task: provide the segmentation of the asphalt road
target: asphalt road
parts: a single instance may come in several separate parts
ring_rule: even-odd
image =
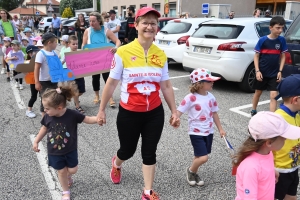
[[[55,171],[47,167],[47,157],[43,154],[37,154],[32,151],[32,138],[37,134],[40,127],[41,115],[33,119],[27,118],[25,114],[26,108],[30,95],[29,85],[25,85],[24,90],[20,91],[14,88],[12,84],[6,82],[6,76],[1,74],[0,79],[0,152],[0,199],[20,199],[24,200],[41,199],[60,199],[61,189]],[[196,200],[201,199],[214,200],[218,199],[231,200],[235,198],[235,177],[231,176],[231,161],[229,152],[216,129],[212,152],[209,157],[209,161],[201,167],[199,173],[205,182],[204,186],[192,187],[187,184],[185,172],[193,157],[193,151],[187,131],[187,114],[181,117],[182,126],[176,130],[167,124],[170,114],[167,104],[163,101],[166,121],[161,140],[158,146],[157,155],[157,171],[154,186],[154,190],[158,192],[162,199]],[[77,200],[96,199],[127,199],[131,200],[140,199],[143,186],[141,167],[140,145],[133,158],[125,162],[122,169],[123,175],[121,184],[115,186],[111,181],[109,175],[111,167],[111,159],[118,149],[119,145],[115,123],[118,110],[107,107],[107,124],[103,126],[79,124],[79,143],[78,147],[79,157],[79,171],[74,177],[75,182],[71,189],[71,198]],[[220,109],[219,114],[223,127],[227,133],[227,138],[236,149],[247,136],[247,125],[249,118],[231,111],[229,109],[251,103],[252,95],[241,91],[236,84],[223,81],[217,81],[212,92],[216,97]],[[175,91],[177,106],[188,92],[189,80],[188,73],[183,70],[181,64],[169,64],[169,72]],[[91,77],[85,78],[87,92],[80,98],[81,104],[87,115],[97,115],[98,105],[93,104],[93,94],[91,82]],[[120,91],[119,85],[114,94],[114,99],[119,102]],[[40,102],[36,101],[33,110],[38,113]],[[260,105],[258,110],[268,110],[268,104]],[[268,93],[264,93],[260,101],[269,100]],[[16,98],[19,95],[25,106],[17,103]],[[74,109],[74,103],[69,103],[68,107]],[[247,108],[242,111],[249,113],[251,108]],[[101,93],[104,83],[101,78]],[[46,147],[44,139],[42,146]],[[204,67],[200,63],[198,67]]]

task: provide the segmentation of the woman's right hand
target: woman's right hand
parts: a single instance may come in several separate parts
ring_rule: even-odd
[[[97,123],[101,126],[103,126],[103,124],[106,124],[106,116],[105,111],[99,111],[97,115]]]
[[[41,82],[36,82],[35,85],[35,89],[39,91],[43,88],[42,87],[40,83]]]

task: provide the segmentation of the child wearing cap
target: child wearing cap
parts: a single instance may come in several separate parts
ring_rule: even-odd
[[[14,40],[10,43],[12,44],[12,49],[7,55],[6,60],[7,62],[11,60],[15,60],[19,58],[16,57],[11,55],[13,54],[11,53],[15,53],[22,52],[23,57],[25,58],[25,55],[21,49],[20,51],[20,47],[21,43],[17,40]],[[15,78],[15,87],[21,89],[19,90],[23,90],[24,88],[22,82],[23,84],[23,79],[21,78]],[[14,69],[13,74],[13,76],[17,76],[15,75],[20,74],[20,72],[16,72]]]
[[[4,74],[6,70],[7,76],[7,82],[10,82],[10,70],[8,65],[5,60],[8,53],[11,49],[11,39],[8,37],[4,37],[3,40],[4,41],[4,45],[2,47],[3,57],[2,64],[3,62],[3,67],[1,71],[1,74]]]
[[[235,200],[255,199],[258,200],[274,200],[275,188],[275,184],[278,180],[278,175],[280,177],[278,173],[274,168],[273,154],[272,151],[278,151],[285,145],[285,139],[289,139],[294,140],[300,137],[300,128],[289,124],[285,121],[283,117],[276,113],[267,111],[265,112],[259,112],[254,116],[253,116],[249,122],[248,129],[250,135],[240,148],[233,158],[233,165],[238,167],[236,177],[236,187],[237,195]],[[279,199],[281,200],[285,197]]]
[[[216,99],[209,91],[212,90],[214,81],[221,79],[218,77],[211,76],[211,72],[206,69],[202,68],[200,69],[196,69],[191,73],[190,77],[192,85],[190,87],[190,94],[186,95],[177,109],[177,115],[180,117],[183,113],[188,112],[189,118],[188,123],[189,125],[188,132],[194,151],[194,157],[192,163],[192,165],[187,168],[186,172],[187,182],[192,186],[198,185],[203,187],[204,182],[197,173],[200,166],[208,161],[208,154],[210,154],[213,140],[213,136],[214,130],[213,123],[215,123],[220,133],[221,137],[226,135],[226,134],[221,125],[219,117],[217,111],[219,110]]]
[[[35,46],[39,48],[39,49],[43,49],[44,46],[43,45],[41,40],[38,40]]]
[[[33,45],[37,45],[37,42],[42,39],[40,36],[37,36],[33,38],[32,37]]]
[[[25,80],[27,84],[31,84],[30,85],[31,96],[30,99],[28,103],[28,108],[26,111],[26,116],[30,118],[32,118],[36,117],[36,115],[32,110],[32,108],[36,100],[37,100],[38,90],[35,89],[35,83],[34,76],[34,72],[30,72],[25,75]],[[30,60],[40,49],[37,47],[33,45],[28,45],[26,49],[27,56],[27,60]]]
[[[57,45],[57,38],[53,33],[49,32],[46,33],[42,35],[42,42],[44,46],[36,55],[35,60],[34,76],[35,82],[35,89],[39,91],[41,96],[48,88],[51,89],[56,89],[57,87],[57,83],[52,83],[49,71],[50,69],[48,62],[51,58],[55,59],[57,58],[59,62],[59,60],[55,52],[53,51],[56,49]],[[41,103],[40,110],[42,114],[43,117],[44,115],[44,108],[42,102]]]
[[[25,47],[25,50],[29,44],[29,41],[27,37],[23,37],[21,41],[22,43],[22,47]]]
[[[299,158],[300,152],[300,140],[297,138],[293,139],[287,139],[282,149],[273,151],[275,167],[278,172],[279,172],[280,176],[275,188],[275,198],[280,200],[285,199],[293,200],[297,200],[297,190],[299,182],[298,168],[300,167],[300,162]],[[275,112],[283,117],[286,121],[288,123],[295,126],[300,126],[300,115],[297,113],[300,109],[300,74],[294,74],[287,77],[280,82],[277,88],[279,92],[279,94],[276,98],[282,97],[283,101],[279,108]]]
[[[59,56],[61,61],[63,62],[65,58],[65,54],[66,52],[70,52],[71,51],[69,47],[69,41],[68,43],[69,36],[67,35],[63,35],[61,39],[63,47],[61,49],[60,54]],[[63,66],[65,68],[67,68],[66,63],[64,63]]]
[[[33,40],[31,40],[35,37],[32,36],[32,30],[30,28],[26,27],[23,32],[25,35],[24,37],[28,39],[29,43],[29,45],[33,45]]]

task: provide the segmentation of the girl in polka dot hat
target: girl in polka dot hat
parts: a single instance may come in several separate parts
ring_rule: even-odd
[[[200,186],[204,185],[204,182],[197,173],[199,167],[208,161],[208,154],[210,154],[212,145],[214,129],[213,124],[215,123],[220,133],[221,137],[226,135],[226,134],[221,125],[219,117],[217,113],[219,109],[215,97],[209,92],[212,90],[214,81],[221,79],[218,77],[212,76],[209,70],[203,68],[199,68],[194,70],[190,75],[191,83],[190,90],[190,94],[186,95],[177,109],[177,115],[180,117],[183,113],[187,112],[189,116],[188,119],[188,132],[194,151],[194,157],[192,163],[192,165],[187,168],[186,173],[188,183],[193,186],[198,185]]]

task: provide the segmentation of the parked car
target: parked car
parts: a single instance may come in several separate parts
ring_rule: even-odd
[[[155,38],[155,44],[165,52],[168,58],[168,61],[174,61],[180,63],[182,63],[183,55],[184,50],[185,52],[186,46],[186,42],[188,38],[192,35],[199,26],[201,23],[206,22],[210,20],[216,20],[213,18],[189,18],[187,19],[178,19],[170,20],[157,34]]]
[[[213,75],[220,77],[224,80],[238,82],[240,88],[247,92],[253,92],[252,86],[255,75],[254,62],[253,64],[254,56],[254,48],[260,37],[270,34],[269,25],[271,18],[235,18],[233,19],[229,19],[210,21],[202,24],[198,30],[187,40],[186,44],[187,48],[183,56],[183,67],[185,70],[190,72],[196,68],[203,67],[211,71]]]
[[[299,74],[300,72],[300,15],[297,16],[297,17],[290,26],[284,36],[286,40],[288,51],[285,53],[286,57],[285,64],[282,73],[282,77],[286,77],[292,74]]]
[[[76,20],[74,19],[69,19],[63,22],[62,23],[62,30],[61,35],[73,35],[72,32],[72,31],[75,32],[75,26]],[[73,28],[68,29],[70,28],[68,27],[74,27],[74,31]]]
[[[121,43],[122,44],[126,44],[125,40],[123,39],[125,39],[125,35],[126,29],[127,21],[122,20],[121,23],[120,31],[118,33],[118,37]]]
[[[43,17],[39,23],[39,28],[38,26],[39,31],[43,32],[47,32],[49,27],[51,26],[52,18],[53,17]]]
[[[159,19],[158,28],[158,32],[171,20],[176,19],[178,18],[172,17],[160,17]]]

